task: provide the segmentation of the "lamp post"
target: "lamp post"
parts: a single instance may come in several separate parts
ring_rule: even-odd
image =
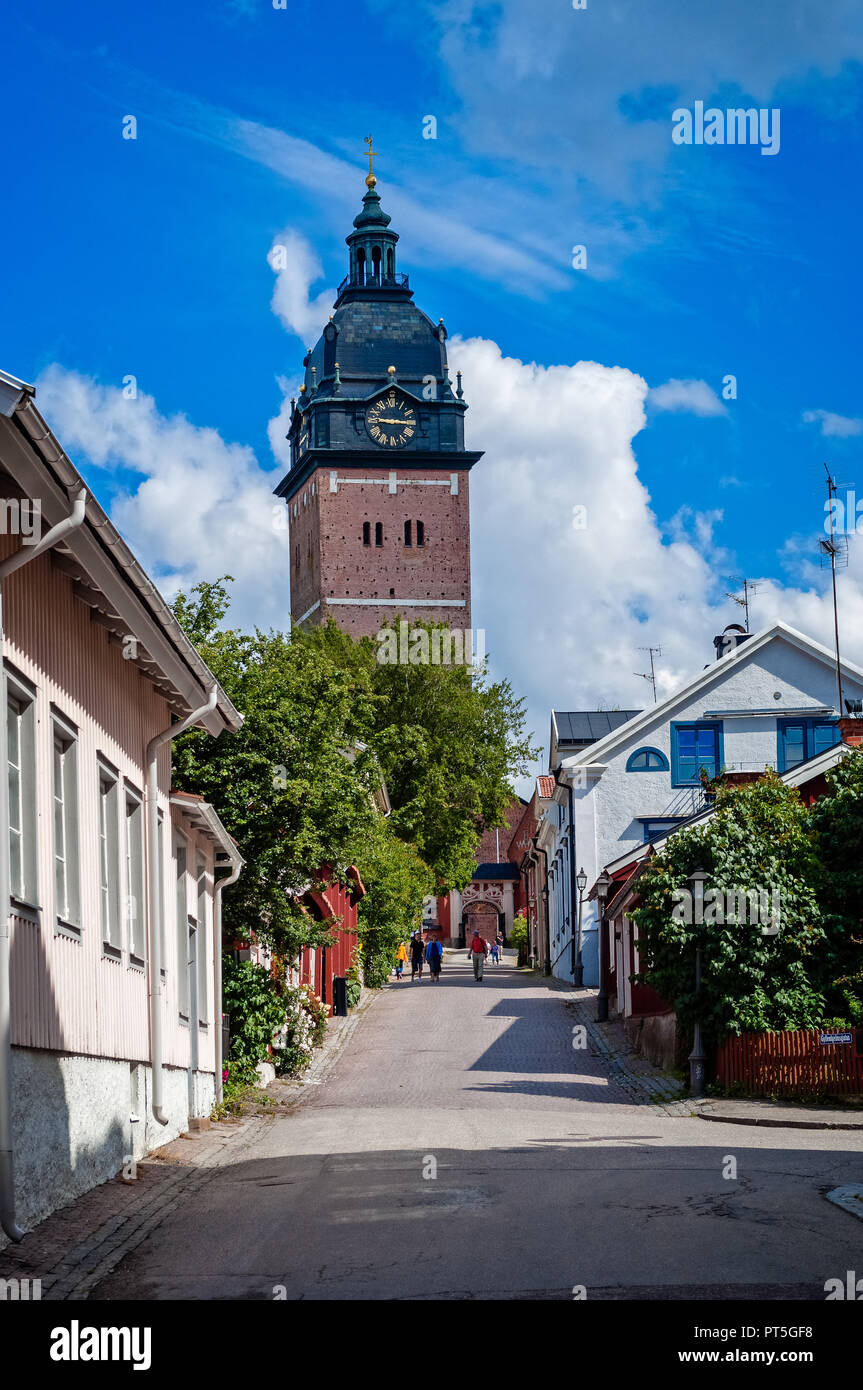
[[[573,934],[571,972],[573,976],[573,987],[578,988],[583,988],[582,933],[583,895],[587,884],[587,875],[582,867],[576,877],[576,883],[579,895],[578,902],[577,927],[577,945],[575,933]]]
[[[596,1022],[604,1022],[608,1020],[607,941],[607,926],[605,910],[611,879],[604,871],[596,881],[596,887],[599,915],[599,976],[600,982],[596,1018]]]
[[[690,1080],[690,1088],[692,1096],[701,1097],[704,1093],[706,1054],[703,1047],[701,1030],[700,1007],[701,979],[701,944],[696,934],[695,971],[695,1011],[693,1047],[689,1056]],[[704,883],[708,876],[703,869],[697,868],[689,876],[693,906],[693,925],[700,926],[703,922],[704,896]]]

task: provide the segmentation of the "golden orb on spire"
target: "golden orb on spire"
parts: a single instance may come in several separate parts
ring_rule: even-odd
[[[365,180],[367,187],[371,190],[375,187],[377,180],[373,171],[373,158],[378,152],[374,151],[372,145],[373,136],[370,134],[364,138],[364,142],[368,147],[369,173]]]

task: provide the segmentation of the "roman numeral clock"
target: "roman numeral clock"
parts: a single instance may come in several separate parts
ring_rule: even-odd
[[[396,269],[397,236],[380,204],[369,136],[369,167],[363,205],[346,240],[349,251],[348,273],[337,291],[333,314],[304,360],[304,380],[291,404],[290,469],[275,491],[288,508],[290,610],[293,621],[304,626],[333,620],[355,636],[372,635],[400,620],[441,622],[454,629],[471,628],[469,473],[482,454],[465,449],[464,420],[467,409],[459,372],[453,389],[447,357],[447,335],[442,319],[435,323],[415,304],[407,276]]]

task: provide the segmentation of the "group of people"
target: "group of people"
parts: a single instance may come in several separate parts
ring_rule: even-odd
[[[411,967],[411,981],[422,978],[424,964],[428,964],[432,983],[440,983],[443,952],[441,942],[435,938],[423,943],[421,932],[413,932],[408,948],[401,942],[396,953],[395,978],[400,982],[404,977],[404,971],[409,959]],[[490,954],[493,964],[499,964],[502,956],[503,937],[499,934],[490,944],[478,931],[475,931],[468,950],[468,959],[472,961],[475,980],[482,981],[485,961]]]
[[[400,943],[396,956],[396,965],[395,972],[397,981],[402,979],[405,966],[409,958],[411,966],[411,983],[417,978],[422,978],[424,964],[428,964],[432,982],[437,984],[440,980],[443,949],[440,941],[434,938],[423,944],[421,932],[417,931],[412,935],[409,945],[409,952],[404,943]]]

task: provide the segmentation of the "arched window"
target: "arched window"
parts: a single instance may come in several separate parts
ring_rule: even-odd
[[[406,547],[410,547],[412,544],[412,524],[410,520],[406,520],[404,524],[404,543]]]
[[[370,546],[370,523],[367,521],[363,523],[363,546]]]
[[[380,283],[381,273],[381,248],[378,246],[374,246],[372,252],[373,276],[375,282]]]
[[[387,278],[392,280],[394,273],[394,253],[391,247],[387,252],[387,257],[386,261],[387,269]]]
[[[366,258],[364,249],[360,247],[357,252],[357,281],[359,285],[365,285],[365,280]]]
[[[380,548],[383,544],[383,526],[381,522],[375,522],[375,545]]]
[[[626,763],[626,771],[669,771],[669,765],[667,757],[658,749],[651,747],[643,747],[632,753]]]
[[[423,547],[425,543],[424,524],[421,520],[416,521],[416,528],[417,546]]]

